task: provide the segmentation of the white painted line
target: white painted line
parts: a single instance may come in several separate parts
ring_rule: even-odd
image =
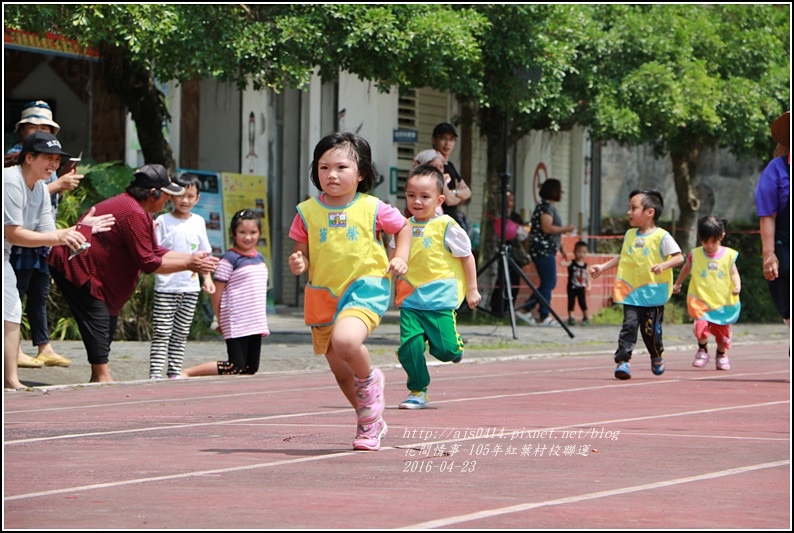
[[[395,529],[410,530],[420,530],[447,527],[467,522],[527,511],[538,508],[560,505],[573,504],[585,501],[616,496],[674,486],[683,484],[720,478],[760,470],[790,465],[790,460],[786,460],[729,469],[696,476],[681,478],[665,481],[579,495],[540,502],[522,504],[429,521],[410,525]]]

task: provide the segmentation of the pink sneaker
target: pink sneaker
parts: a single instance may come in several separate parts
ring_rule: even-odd
[[[730,362],[726,354],[723,356],[715,359],[716,363],[716,369],[719,370],[730,370]]]
[[[385,379],[381,370],[377,368],[373,368],[369,377],[363,380],[355,378],[355,391],[358,405],[356,410],[358,418],[359,425],[368,425],[373,423],[380,418],[385,406],[384,393]]]
[[[705,366],[708,362],[710,358],[708,353],[700,348],[695,356],[695,358],[692,363],[693,367],[701,368]]]
[[[356,450],[377,451],[380,447],[380,441],[387,433],[387,425],[383,419],[380,418],[371,424],[359,424],[357,428],[357,434],[353,442],[353,448]]]

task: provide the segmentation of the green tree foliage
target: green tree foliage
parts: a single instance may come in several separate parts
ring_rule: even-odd
[[[505,156],[509,147],[532,130],[548,130],[557,131],[570,128],[580,95],[565,88],[568,79],[577,75],[577,58],[593,30],[587,6],[552,4],[525,5],[521,4],[485,4],[470,7],[486,16],[491,28],[482,39],[483,77],[480,92],[468,98],[476,112],[462,120],[475,120],[486,140],[487,158],[487,188],[483,212],[488,216],[501,213],[502,177],[505,173]],[[491,224],[483,224],[481,257],[487,261],[498,253],[499,241]],[[494,267],[481,275],[484,286],[491,286],[497,272]]]
[[[351,4],[4,4],[5,26],[40,33],[52,31],[100,50],[105,79],[111,91],[119,95],[128,107],[135,122],[145,161],[175,168],[172,152],[162,133],[162,124],[169,118],[162,95],[153,80],[183,82],[195,77],[236,83],[239,88],[271,89],[278,92],[286,88],[305,89],[316,67],[325,80],[335,79],[340,69],[377,83],[383,91],[397,84],[405,86],[416,85],[469,94],[477,91],[480,56],[479,38],[487,23],[476,12],[435,4],[377,5]]]
[[[628,144],[652,144],[658,156],[671,157],[680,214],[678,227],[688,236],[695,224],[700,201],[697,195],[697,168],[703,148],[726,147],[738,156],[771,157],[774,145],[768,130],[772,121],[790,106],[790,6],[747,4],[714,5],[696,4],[655,5],[608,5],[593,10],[594,21],[600,28],[581,50],[579,76],[569,87],[584,96],[576,117],[577,122],[589,126],[594,139],[619,141]]]

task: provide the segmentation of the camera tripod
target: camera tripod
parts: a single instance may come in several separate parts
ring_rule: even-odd
[[[565,330],[571,338],[575,336],[552,308],[550,304],[531,282],[520,266],[513,258],[511,254],[511,246],[506,241],[507,211],[507,189],[510,175],[507,171],[508,167],[507,146],[508,142],[507,127],[507,117],[505,117],[504,134],[504,172],[501,177],[501,227],[499,251],[482,266],[478,273],[478,277],[494,263],[498,261],[500,270],[497,274],[497,280],[501,276],[504,281],[501,285],[502,295],[502,303],[507,302],[511,321],[513,338],[517,339],[515,312],[512,292],[511,269],[523,280],[532,291],[541,306],[546,306],[557,321]],[[493,310],[484,308],[477,307],[497,317]],[[493,303],[493,294],[491,299]]]

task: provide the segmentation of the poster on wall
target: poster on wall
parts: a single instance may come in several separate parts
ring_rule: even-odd
[[[267,181],[265,177],[261,176],[226,173],[221,173],[223,208],[225,214],[224,221],[228,224],[235,213],[244,209],[253,209],[260,216],[261,226],[260,238],[255,248],[265,257],[269,268],[271,264],[271,247],[269,225],[269,218],[267,206]],[[227,234],[227,248],[231,247],[232,243]]]
[[[221,176],[216,173],[185,169],[178,169],[178,176],[190,175],[197,176],[199,183],[199,201],[191,211],[205,219],[208,238],[212,249],[212,255],[219,257],[226,251],[226,226],[224,222],[221,182]]]

